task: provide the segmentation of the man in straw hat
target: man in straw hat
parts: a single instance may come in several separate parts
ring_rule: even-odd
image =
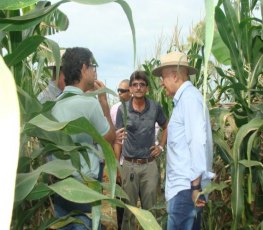
[[[153,70],[153,74],[161,78],[161,86],[166,90],[166,95],[173,98],[174,107],[169,122],[168,127],[166,173],[165,195],[167,202],[168,221],[167,226],[167,230],[184,229],[200,229],[201,221],[201,209],[206,203],[204,197],[197,198],[198,194],[209,181],[213,177],[213,173],[211,173],[213,153],[212,146],[212,138],[210,122],[208,110],[203,103],[203,99],[201,94],[197,88],[195,88],[189,79],[189,75],[195,74],[198,70],[188,65],[187,56],[180,52],[172,52],[160,58],[161,63],[159,67]]]

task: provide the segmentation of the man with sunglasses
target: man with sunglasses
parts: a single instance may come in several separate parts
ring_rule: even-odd
[[[139,197],[141,203],[141,207],[147,210],[153,207],[156,202],[157,195],[158,177],[159,179],[157,164],[155,160],[163,151],[166,142],[167,134],[166,128],[167,126],[167,121],[163,111],[160,105],[152,100],[148,99],[145,94],[148,92],[148,80],[145,71],[135,71],[130,78],[129,89],[133,96],[129,101],[119,107],[117,115],[115,128],[119,129],[123,127],[126,129],[127,135],[122,144],[122,150],[114,148],[117,158],[122,153],[124,157],[124,160],[122,168],[122,187],[129,197],[129,204],[136,206]],[[122,225],[122,230],[136,229],[135,219],[129,211],[125,209]],[[156,121],[163,130],[159,146],[155,144],[155,125]]]
[[[119,83],[117,91],[119,96],[119,102],[118,102],[112,106],[110,112],[113,124],[115,125],[116,123],[116,119],[117,111],[122,102],[126,102],[127,101],[131,98],[131,94],[129,88],[129,81],[128,79],[124,79]]]

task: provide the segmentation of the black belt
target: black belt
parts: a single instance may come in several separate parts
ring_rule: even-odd
[[[154,157],[144,158],[136,158],[124,157],[124,159],[130,162],[138,164],[145,164],[151,162],[155,159]]]

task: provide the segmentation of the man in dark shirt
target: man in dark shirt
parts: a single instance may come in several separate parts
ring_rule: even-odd
[[[129,197],[130,205],[137,206],[138,197],[140,197],[141,205],[142,209],[150,209],[156,203],[158,179],[159,178],[157,165],[155,159],[163,150],[167,137],[167,121],[161,106],[157,103],[145,97],[148,90],[148,82],[147,77],[144,71],[135,71],[130,78],[130,90],[133,96],[125,105],[127,112],[127,121],[125,117],[125,109],[122,104],[118,109],[116,121],[116,128],[119,129],[125,126],[127,134],[127,138],[124,141],[122,147],[122,152],[124,159],[122,170],[122,187]],[[125,211],[122,227],[123,230],[132,229],[136,229],[134,218],[128,210]],[[155,144],[155,125],[156,121],[163,130],[159,146]],[[116,157],[120,156],[120,152],[116,152]]]

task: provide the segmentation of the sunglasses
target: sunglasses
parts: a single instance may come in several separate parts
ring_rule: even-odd
[[[140,86],[141,88],[146,86],[146,83],[142,82],[138,83],[132,83],[132,87],[136,87]]]
[[[129,92],[129,89],[125,89],[119,88],[118,87],[117,92],[123,94],[121,93],[125,93]]]

